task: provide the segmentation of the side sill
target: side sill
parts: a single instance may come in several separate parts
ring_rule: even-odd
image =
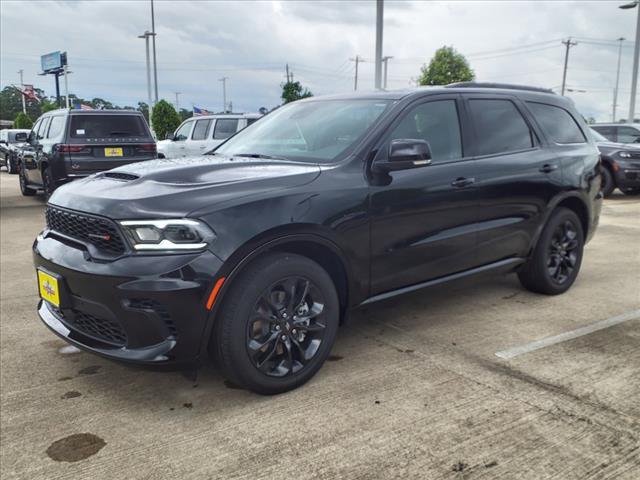
[[[508,270],[514,268],[519,265],[525,263],[526,259],[517,257],[519,258],[511,258],[502,260],[461,272],[434,279],[387,292],[370,297],[359,305],[364,305],[383,300],[424,288],[474,275],[493,271],[494,270]]]

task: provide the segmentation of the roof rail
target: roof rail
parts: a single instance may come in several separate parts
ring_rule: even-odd
[[[532,91],[546,93],[555,93],[550,89],[536,87],[519,85],[488,82],[477,82],[470,81],[466,82],[462,82],[452,83],[445,86],[445,88],[491,88],[500,89],[517,90]]]

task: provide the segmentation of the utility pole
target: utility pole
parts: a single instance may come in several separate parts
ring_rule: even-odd
[[[286,66],[286,76],[287,80],[286,83],[288,84],[290,82],[289,75],[289,67],[287,63]]]
[[[616,114],[618,93],[620,73],[621,61],[622,46],[625,39],[624,37],[621,37],[616,40],[620,42],[619,47],[617,65],[617,69],[615,86],[613,99],[613,103],[612,122],[616,122]]]
[[[381,89],[382,85],[382,66],[383,32],[383,6],[384,8],[383,0],[376,0],[376,39],[375,62],[375,89]]]
[[[383,77],[384,77],[383,87],[386,91],[387,87],[387,82],[388,64],[388,60],[389,60],[393,58],[393,56],[385,56],[381,59],[384,64],[384,73]]]
[[[635,106],[638,78],[638,74],[640,51],[640,2],[636,1],[636,6],[638,10],[636,29],[636,34],[634,52],[634,57],[632,78],[631,91],[630,106],[629,110],[628,123],[633,123],[635,119]]]
[[[355,63],[355,70],[354,87],[354,91],[357,91],[358,83],[358,67],[360,62],[364,62],[364,60],[358,55],[356,55],[355,58],[350,58],[350,61],[354,61]]]
[[[23,69],[20,69],[18,72],[20,76],[21,93],[23,114],[26,114],[26,101],[24,93],[22,93],[24,90],[23,73]]]
[[[155,27],[154,4],[153,0],[150,0],[151,6],[151,13],[152,27],[151,34],[152,38],[153,58],[154,85],[154,107],[158,100],[158,88],[157,69],[156,46],[156,42],[155,38],[156,36]],[[150,115],[151,113],[151,104],[150,106]]]
[[[175,101],[176,111],[180,112],[179,105],[179,96],[182,92],[175,91]]]
[[[218,80],[222,82],[223,92],[223,113],[226,113],[227,109],[226,92],[226,80],[229,78],[227,77],[223,77]]]
[[[571,47],[577,45],[577,42],[572,42],[570,36],[567,41],[561,41],[566,47],[564,65],[563,73],[563,77],[561,90],[561,94],[563,97],[565,93],[566,81],[567,69],[568,65],[569,51]]]

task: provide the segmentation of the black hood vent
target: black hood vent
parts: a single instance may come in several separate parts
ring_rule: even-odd
[[[104,172],[103,176],[114,179],[119,180],[126,181],[130,181],[135,180],[139,178],[137,175],[120,172]]]

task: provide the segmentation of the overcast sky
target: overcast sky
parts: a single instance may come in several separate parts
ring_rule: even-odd
[[[354,64],[348,59],[358,54],[367,60],[360,69],[359,89],[372,89],[375,45],[375,2],[290,1],[155,1],[159,95],[173,103],[178,90],[180,106],[190,108],[194,105],[213,110],[222,109],[222,77],[227,76],[227,95],[236,111],[250,111],[278,105],[286,62],[299,80],[317,95],[352,91]],[[615,39],[624,36],[618,114],[626,118],[629,105],[636,11],[616,8],[627,0],[566,2],[562,1],[453,1],[385,1],[384,54],[395,57],[389,63],[389,88],[407,88],[419,74],[419,69],[442,45],[450,45],[466,55],[479,80],[526,84],[560,89],[564,52],[561,40],[573,35],[579,44],[571,49],[567,82],[569,88],[587,91],[569,93],[584,116],[610,122],[618,48]],[[38,76],[40,55],[56,50],[67,51],[72,72],[69,78],[70,91],[85,98],[101,97],[120,105],[135,105],[146,97],[144,40],[136,38],[150,27],[150,1],[1,1],[1,85],[19,83],[17,71],[23,68],[25,81],[54,94],[54,78]]]

